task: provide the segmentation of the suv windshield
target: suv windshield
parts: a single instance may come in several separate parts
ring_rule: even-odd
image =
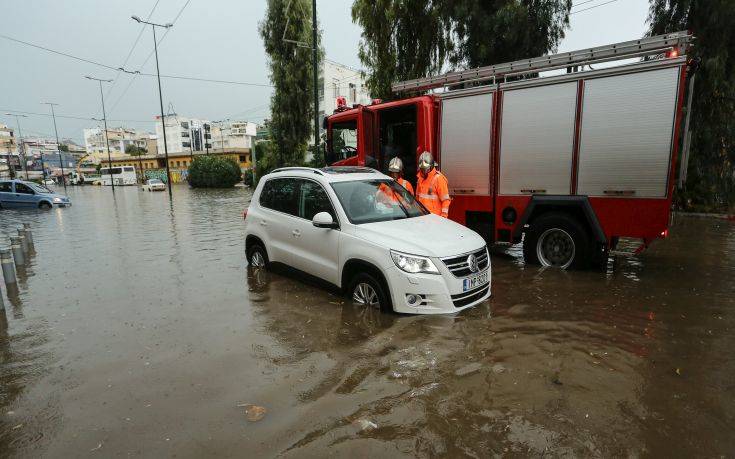
[[[429,212],[414,199],[412,195],[393,180],[380,180],[376,179],[333,183],[331,185],[335,192],[350,221],[354,224],[368,223],[402,219],[425,215]]]

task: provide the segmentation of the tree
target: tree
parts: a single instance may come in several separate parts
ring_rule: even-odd
[[[360,60],[368,69],[366,82],[372,97],[387,99],[392,99],[391,84],[396,81],[422,77],[439,71],[442,67],[446,54],[446,41],[436,1],[427,0],[355,0],[352,7],[352,20],[363,28],[358,53]]]
[[[477,67],[539,55],[554,51],[564,34],[573,0],[355,0],[352,9],[353,21],[363,28],[359,52],[360,59],[368,70],[366,83],[373,97],[388,99],[393,97],[390,89],[392,82],[438,74],[448,62],[453,68]]]
[[[136,145],[132,144],[128,144],[125,148],[125,153],[130,155],[133,156],[139,156],[144,154],[148,152],[147,151],[146,148],[136,146]]]
[[[64,144],[59,144],[58,149],[59,151],[64,152],[68,152],[69,150],[69,149],[68,145]]]
[[[241,178],[241,172],[238,164],[234,160],[222,158],[212,155],[204,155],[195,157],[188,169],[188,181],[191,187],[196,188],[229,188],[235,185]]]
[[[735,11],[732,0],[651,0],[649,14],[649,34],[654,35],[682,30],[691,30],[696,37],[689,57],[701,59],[697,70],[692,101],[690,126],[691,134],[687,181],[685,188],[677,197],[679,204],[686,208],[710,211],[725,211],[735,209],[735,122],[732,117],[735,112],[735,42]]]
[[[270,79],[275,89],[271,99],[271,113],[270,128],[278,166],[303,164],[308,140],[312,133],[314,111],[313,100],[314,92],[312,58],[311,2],[307,0],[268,0],[266,16],[259,26],[259,31],[264,43],[265,50],[269,57]]]
[[[558,44],[564,37],[564,30],[569,26],[569,14],[573,0],[443,0],[440,5],[442,21],[446,31],[452,42],[449,61],[454,67],[473,68],[538,56],[556,51]]]

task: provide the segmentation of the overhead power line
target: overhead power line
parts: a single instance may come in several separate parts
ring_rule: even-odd
[[[619,0],[608,0],[608,1],[595,5],[579,10],[571,12],[570,15],[571,15],[587,11],[618,1]]]
[[[11,109],[4,109],[0,108],[0,110],[10,112],[21,114],[36,116],[51,117],[51,114],[35,112],[24,111]],[[87,117],[79,115],[61,115],[57,114],[56,117],[59,118],[80,120],[89,121],[96,121],[95,117]],[[126,122],[151,123],[155,123],[155,120],[141,120],[119,119],[110,119],[107,121]]]
[[[116,67],[56,50],[21,40],[2,34],[0,34],[0,37],[12,41],[60,55],[83,62],[111,70],[118,71],[121,67]],[[182,79],[187,80],[218,83],[250,86],[263,87],[272,87],[272,85],[261,83],[244,82],[240,81],[212,79],[177,75],[161,75],[162,78]],[[146,76],[156,76],[155,74],[149,73],[135,73]]]
[[[124,61],[118,70],[109,89],[108,88],[107,94],[107,98],[113,90],[118,80],[121,71],[124,69],[138,44],[146,27],[145,25],[141,25],[140,30],[133,44]],[[161,0],[157,0],[148,15],[146,20],[150,20],[160,1]]]

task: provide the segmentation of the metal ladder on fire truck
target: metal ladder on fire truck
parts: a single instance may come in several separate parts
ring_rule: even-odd
[[[521,60],[459,71],[450,72],[440,75],[397,82],[392,85],[392,92],[397,93],[421,92],[439,88],[454,87],[487,82],[494,84],[505,83],[508,77],[534,75],[530,78],[543,78],[536,73],[555,70],[565,69],[569,72],[592,64],[663,55],[667,58],[685,57],[689,45],[695,37],[686,30],[672,33],[665,34],[590,48]],[[689,79],[688,97],[678,184],[680,189],[686,179],[690,133],[689,127],[694,78],[694,72]],[[646,247],[642,245],[634,250],[621,250],[611,251],[611,255],[630,256],[637,254]]]

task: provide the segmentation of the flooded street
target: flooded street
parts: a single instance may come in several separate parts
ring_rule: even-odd
[[[109,188],[68,188],[74,207],[43,212],[0,211],[0,246],[23,221],[31,223],[37,252],[26,272],[19,272],[19,293],[7,298],[4,284],[5,318],[0,313],[0,457],[215,457],[310,457],[343,456],[365,457],[612,456],[733,456],[735,445],[735,222],[679,217],[668,238],[636,258],[619,260],[608,272],[563,272],[524,266],[518,249],[493,254],[493,296],[487,303],[454,316],[365,316],[333,291],[306,284],[290,273],[249,271],[245,262],[242,212],[248,201],[248,190],[208,191],[176,186],[172,207],[166,193],[144,193],[133,187],[117,189],[114,198]],[[249,421],[246,410],[251,403],[267,410],[261,420]]]

